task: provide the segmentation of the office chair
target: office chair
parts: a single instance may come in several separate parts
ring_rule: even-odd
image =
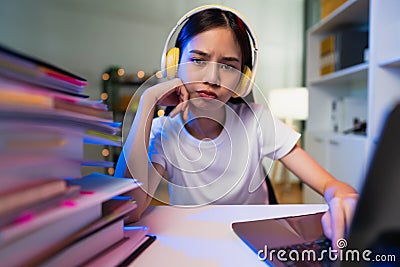
[[[269,203],[270,205],[274,205],[279,204],[277,200],[277,198],[273,187],[269,177],[268,175],[269,174],[265,175],[265,179],[267,187],[268,193],[268,197]]]

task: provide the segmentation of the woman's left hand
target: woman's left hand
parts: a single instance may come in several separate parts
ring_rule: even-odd
[[[323,215],[322,219],[322,223],[325,235],[332,241],[332,246],[334,250],[341,249],[345,247],[345,242],[340,242],[346,235],[350,227],[354,213],[355,211],[359,196],[356,192],[349,192],[345,194],[330,192],[333,190],[328,190],[325,194],[325,198],[329,206],[329,210]]]
[[[321,194],[323,194],[325,199],[329,206],[329,210],[322,216],[322,223],[325,235],[332,240],[332,245],[334,249],[338,249],[337,242],[339,239],[344,238],[346,229],[349,229],[359,196],[355,189],[349,185],[336,179],[330,174],[300,147],[296,144],[293,149],[286,155],[279,160],[306,184]]]

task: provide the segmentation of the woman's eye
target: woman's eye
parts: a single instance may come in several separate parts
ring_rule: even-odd
[[[235,69],[235,67],[225,64],[221,64],[221,69],[226,70],[231,70]]]
[[[204,65],[206,62],[204,60],[197,58],[192,58],[191,61],[196,65]]]

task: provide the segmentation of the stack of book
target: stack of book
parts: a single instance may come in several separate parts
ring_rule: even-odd
[[[346,0],[320,0],[320,18],[323,19],[325,18],[334,11],[346,2],[348,1]]]
[[[368,29],[363,26],[355,25],[347,25],[347,26],[330,34],[322,39],[320,43],[320,76],[324,75],[363,63],[368,60],[365,57],[368,47]]]
[[[336,56],[335,51],[336,53],[335,46],[335,36],[336,35],[332,34],[323,39],[320,43],[320,75],[325,75],[331,73],[335,71]]]
[[[96,173],[82,177],[81,167],[87,165],[107,165],[107,162],[94,162],[83,158],[83,143],[120,146],[122,142],[116,136],[120,129],[120,124],[113,122],[112,113],[105,104],[90,99],[82,93],[87,83],[85,79],[43,61],[0,46],[0,239],[0,257],[2,266],[57,266],[61,263],[66,266],[92,265],[115,266],[129,259],[151,243],[156,238],[148,234],[148,227],[124,228],[124,217],[136,208],[136,202],[129,196],[131,191],[137,189],[139,185],[134,179],[118,178]]]

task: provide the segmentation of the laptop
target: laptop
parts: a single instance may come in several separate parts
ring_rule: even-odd
[[[273,266],[387,266],[400,266],[400,117],[400,102],[388,114],[378,143],[369,167],[350,229],[341,246],[343,250],[335,254],[330,254],[329,249],[332,249],[330,240],[323,235],[321,220],[323,213],[319,213],[290,217],[250,221],[232,222],[232,229],[256,254],[259,259]]]

